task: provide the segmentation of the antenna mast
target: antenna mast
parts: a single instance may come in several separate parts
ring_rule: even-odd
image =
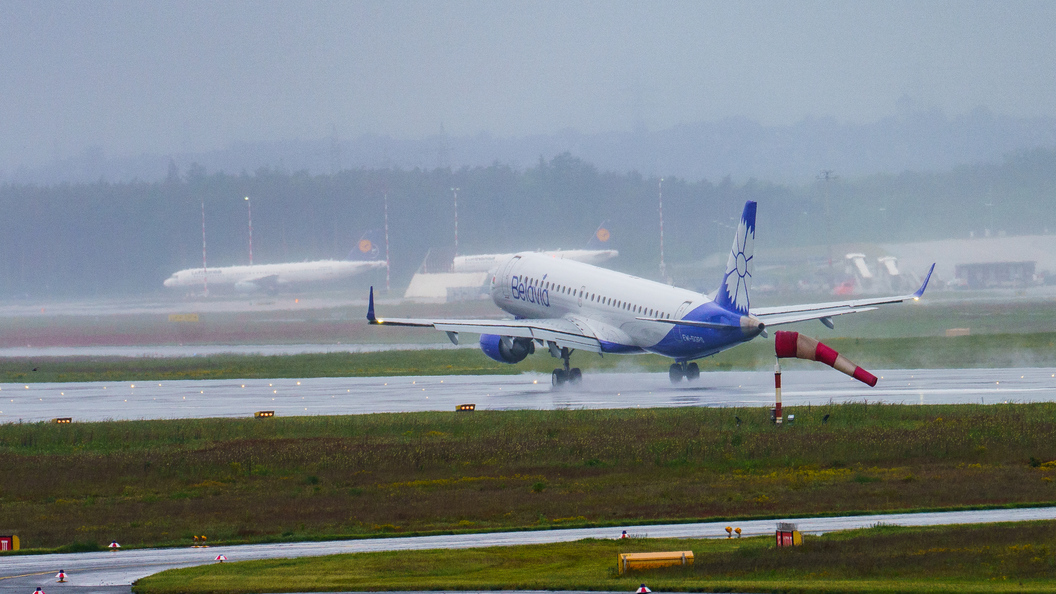
[[[662,192],[662,187],[663,179],[662,176],[659,180],[658,188],[660,235],[660,269],[661,279],[665,282],[667,281],[666,264],[665,265],[664,252],[663,213]]]
[[[457,197],[459,189],[461,188],[453,187],[451,189],[454,196],[454,255],[457,256],[458,252],[458,206]]]
[[[252,232],[252,227],[251,204],[250,198],[247,196],[243,199],[247,202],[248,220],[248,228],[249,250],[249,265],[252,266],[253,264],[253,255]]]
[[[206,252],[206,244],[205,221],[204,198],[201,202],[202,226],[203,252],[203,294],[207,296],[208,294],[207,275]]]
[[[386,260],[386,293],[390,293],[390,268],[389,245],[389,236],[387,198],[387,191],[384,194],[384,233]]]

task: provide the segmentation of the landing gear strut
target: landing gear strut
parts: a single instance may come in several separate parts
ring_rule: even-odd
[[[566,383],[579,384],[582,379],[582,371],[578,368],[570,368],[570,357],[572,350],[562,346],[558,352],[555,344],[550,350],[552,355],[562,359],[564,368],[556,369],[552,372],[552,386],[559,387]]]
[[[683,379],[690,381],[698,379],[700,374],[698,363],[692,362],[688,363],[684,362],[680,362],[671,364],[669,371],[669,377],[672,384],[677,384]]]

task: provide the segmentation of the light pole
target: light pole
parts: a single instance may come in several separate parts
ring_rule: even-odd
[[[249,265],[252,266],[253,262],[252,229],[251,202],[249,197],[247,195],[244,199],[247,205],[248,218],[249,260]]]

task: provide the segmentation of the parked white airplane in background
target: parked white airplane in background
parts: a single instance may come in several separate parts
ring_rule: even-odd
[[[568,259],[591,264],[597,264],[618,256],[619,252],[614,249],[606,249],[607,242],[612,238],[610,232],[607,228],[606,222],[603,222],[592,236],[585,249],[565,250],[551,250],[538,253],[559,258]],[[488,254],[455,256],[452,263],[451,273],[493,272],[516,254],[510,253]]]
[[[563,367],[552,372],[553,385],[581,381],[581,370],[570,367],[569,356],[576,349],[594,352],[621,354],[654,353],[675,359],[669,371],[672,382],[700,377],[698,364],[691,362],[751,340],[771,326],[816,319],[831,328],[833,316],[872,310],[880,305],[920,299],[934,269],[934,263],[918,291],[908,295],[767,308],[751,308],[749,297],[752,277],[756,211],[757,203],[749,201],[745,206],[721,284],[714,297],[574,261],[528,252],[516,254],[504,262],[492,277],[490,290],[493,302],[516,319],[393,319],[376,317],[372,289],[366,317],[371,324],[430,327],[446,332],[451,341],[457,343],[459,332],[480,333],[480,347],[487,356],[504,363],[517,363],[544,346],[553,357],[562,359]]]
[[[164,281],[164,287],[204,287],[230,289],[242,292],[264,291],[275,292],[284,287],[306,283],[332,281],[348,278],[370,270],[385,268],[386,262],[380,258],[379,245],[366,233],[359,241],[346,260],[325,260],[295,263],[262,264],[209,268],[195,268],[178,271]]]

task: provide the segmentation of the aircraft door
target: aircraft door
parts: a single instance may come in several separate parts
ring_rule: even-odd
[[[511,283],[512,271],[515,265],[522,258],[519,256],[513,256],[502,268],[499,275],[499,281],[502,286],[502,294],[504,299],[510,299],[511,295]]]
[[[684,315],[688,312],[691,305],[692,305],[692,301],[687,300],[683,302],[679,308],[675,311],[674,318],[677,319],[682,319]]]

